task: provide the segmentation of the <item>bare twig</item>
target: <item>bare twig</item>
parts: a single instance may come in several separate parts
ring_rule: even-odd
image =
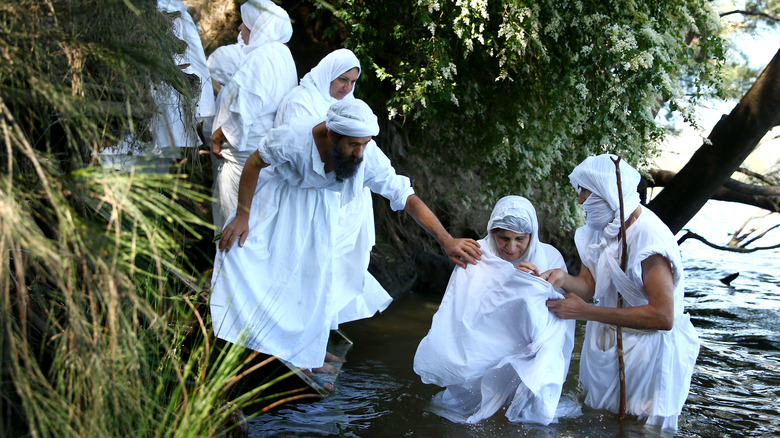
[[[748,16],[757,16],[765,18],[774,21],[780,21],[780,19],[764,12],[747,10],[733,10],[719,14],[720,17],[723,17],[736,14],[740,14]]]
[[[686,232],[677,242],[679,246],[686,240],[690,238],[697,240],[715,249],[732,252],[745,253],[750,253],[761,250],[767,250],[780,248],[780,244],[770,246],[749,248],[724,246],[713,244],[703,237],[687,229]]]

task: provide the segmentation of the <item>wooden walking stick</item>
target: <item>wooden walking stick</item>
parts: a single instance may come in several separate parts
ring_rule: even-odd
[[[622,193],[621,174],[619,164],[621,159],[619,156],[615,159],[611,158],[616,168],[616,176],[619,202],[620,226],[619,237],[622,242],[622,249],[620,265],[622,271],[625,272],[627,264],[627,250],[626,231],[624,211],[624,205]],[[626,393],[625,374],[624,355],[622,337],[622,330],[620,326],[616,326],[616,338],[619,372],[619,418],[622,422],[625,418],[626,404]],[[617,290],[617,307],[622,309],[623,303],[623,298],[620,292]]]

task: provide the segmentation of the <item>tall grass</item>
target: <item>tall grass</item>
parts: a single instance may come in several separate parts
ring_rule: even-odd
[[[207,239],[209,225],[191,205],[208,204],[207,190],[192,183],[184,169],[168,174],[138,171],[118,172],[97,166],[96,154],[129,133],[148,141],[146,127],[156,108],[150,94],[152,83],[167,83],[191,98],[190,81],[172,61],[172,53],[183,49],[170,30],[171,17],[156,12],[156,0],[7,0],[0,5],[0,252],[0,389],[0,436],[67,437],[181,437],[218,435],[233,409],[261,399],[270,382],[244,393],[231,393],[250,360],[241,348],[215,348],[207,330],[206,298],[197,287],[203,276],[191,258],[190,243]]]

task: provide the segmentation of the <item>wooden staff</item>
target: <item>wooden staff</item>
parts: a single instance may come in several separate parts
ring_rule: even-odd
[[[619,418],[622,422],[625,418],[626,404],[626,393],[624,355],[622,337],[622,330],[620,326],[616,326],[616,340],[618,357],[619,375]],[[619,164],[621,159],[619,156],[615,159],[611,158],[616,168],[616,174],[620,214],[620,226],[619,237],[622,242],[622,249],[620,265],[622,271],[625,272],[627,263],[627,250],[626,231],[622,190],[621,175]],[[623,298],[619,291],[617,293],[617,307],[622,309],[623,303]]]

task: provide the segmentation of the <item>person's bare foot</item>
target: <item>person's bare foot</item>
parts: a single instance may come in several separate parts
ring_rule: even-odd
[[[330,362],[345,363],[346,359],[342,357],[337,356],[334,354],[326,351],[325,362]]]
[[[335,388],[332,383],[324,381],[321,377],[316,375],[310,370],[303,370],[304,374],[307,376],[324,390],[330,392],[334,392]]]
[[[332,365],[328,364],[329,363],[324,363],[322,367],[314,368],[311,369],[312,372],[316,374],[338,374],[342,372],[342,371]]]

